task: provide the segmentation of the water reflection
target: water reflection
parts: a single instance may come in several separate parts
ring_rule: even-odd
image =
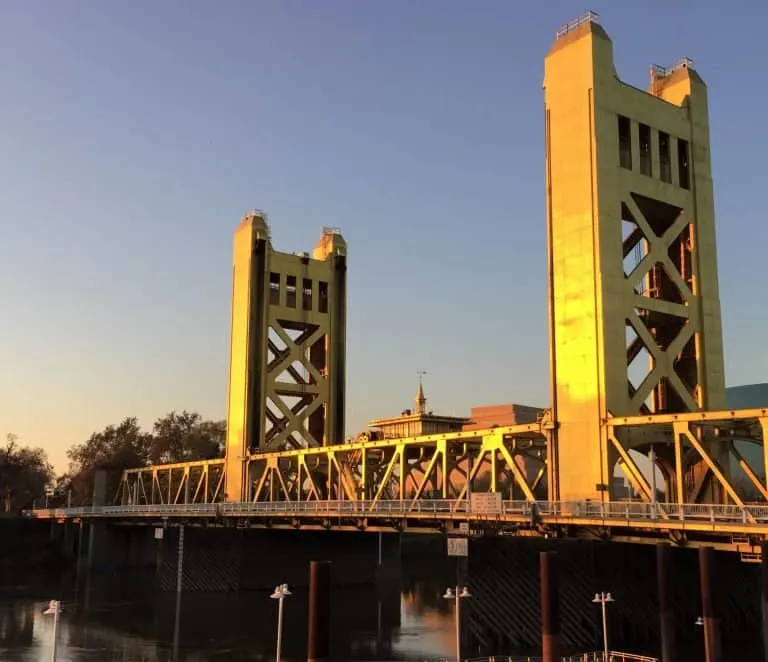
[[[125,572],[67,578],[34,587],[34,580],[14,577],[14,594],[0,585],[0,659],[4,662],[34,662],[50,660],[53,619],[42,614],[50,598],[62,599],[64,608],[59,627],[59,662],[105,661],[142,661],[179,662],[273,660],[277,620],[277,603],[269,598],[270,592],[184,593],[178,607],[175,593],[158,593],[152,574]],[[466,577],[470,586],[481,588],[481,578],[466,576],[466,570],[434,558],[421,558],[418,563],[404,562],[399,577],[378,584],[334,589],[332,615],[332,659],[337,661],[418,660],[454,656],[453,602],[442,598],[445,588]],[[296,586],[284,606],[283,659],[289,662],[305,661],[307,646],[307,590]],[[463,610],[465,655],[529,653],[503,642],[481,651],[473,637],[473,627],[490,619],[498,623],[498,611],[489,611],[489,598],[495,603],[499,592],[488,598],[473,590],[474,595]],[[511,616],[517,618],[537,596],[525,590],[525,582],[536,580],[520,576],[512,589],[504,588],[511,596],[523,596],[503,605],[520,606]],[[690,660],[701,660],[701,640],[690,619],[686,619],[679,634],[691,644]],[[728,658],[745,662],[760,659],[759,646],[737,652],[728,649]],[[482,578],[488,586],[502,586],[489,568]],[[612,630],[616,646],[627,646],[619,627]],[[655,645],[646,647],[629,643],[632,649],[654,653]],[[534,639],[539,636],[535,625],[525,631]],[[745,624],[744,633],[757,631],[757,624]],[[597,621],[597,612],[590,610],[584,615]]]
[[[58,633],[58,662],[80,662],[86,660],[196,662],[206,660],[274,660],[277,609],[268,592],[201,594],[184,594],[178,610],[175,594],[155,594],[150,582],[141,584],[134,578],[112,576],[95,578],[76,590],[75,584],[45,587],[33,597],[5,597],[0,587],[0,660],[11,662],[50,660],[54,619],[43,615],[49,597],[61,596],[63,607]],[[440,600],[432,585],[410,586],[402,594],[396,586],[335,588],[333,598],[333,660],[414,660],[453,655],[453,619],[450,605]],[[285,604],[283,644],[283,659],[288,662],[306,660],[307,592],[297,588]]]

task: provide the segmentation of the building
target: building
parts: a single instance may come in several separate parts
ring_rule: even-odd
[[[427,400],[420,380],[414,401],[414,409],[405,409],[398,417],[381,418],[370,421],[368,425],[373,431],[369,437],[376,439],[393,439],[461,431],[470,421],[468,418],[436,414],[426,408]]]
[[[476,430],[530,423],[536,422],[545,410],[541,408],[511,403],[506,404],[477,406],[471,409],[470,420],[462,429],[466,430]]]
[[[760,383],[730,387],[726,389],[726,405],[728,409],[743,409],[768,408],[768,383]],[[750,467],[761,479],[765,480],[765,462],[763,448],[748,442],[736,442],[735,447],[748,463]],[[740,467],[736,458],[731,457],[731,467],[734,477],[744,484],[750,480]]]

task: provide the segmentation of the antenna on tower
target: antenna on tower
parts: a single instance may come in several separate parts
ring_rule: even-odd
[[[429,373],[427,371],[422,369],[418,369],[416,372],[418,380],[420,387],[422,384],[424,374],[425,375]]]

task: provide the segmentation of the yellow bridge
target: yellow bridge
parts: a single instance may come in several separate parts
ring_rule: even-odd
[[[258,526],[369,528],[475,533],[481,530],[506,535],[595,536],[626,540],[671,539],[681,544],[705,544],[740,550],[748,559],[768,535],[768,487],[765,482],[765,443],[768,409],[725,411],[725,388],[706,86],[689,59],[667,68],[653,65],[647,91],[623,83],[615,73],[612,42],[593,13],[559,30],[544,63],[551,405],[535,423],[481,430],[411,427],[423,412],[406,419],[397,438],[365,436],[344,444],[347,245],[338,229],[325,228],[313,253],[280,253],[272,247],[265,213],[248,213],[235,232],[226,459],[125,470],[113,506],[96,497],[93,507],[33,512],[33,516],[64,518],[99,517],[134,520],[184,518]],[[620,469],[632,485],[636,501],[620,500],[612,477]],[[745,443],[759,448],[760,461],[744,459]],[[746,503],[745,483],[762,501]],[[651,469],[637,463],[645,455]]]

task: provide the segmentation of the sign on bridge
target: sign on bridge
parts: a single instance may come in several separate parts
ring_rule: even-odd
[[[471,493],[471,499],[470,506],[472,514],[489,515],[498,515],[502,514],[502,496],[500,492],[494,492],[490,493]]]

